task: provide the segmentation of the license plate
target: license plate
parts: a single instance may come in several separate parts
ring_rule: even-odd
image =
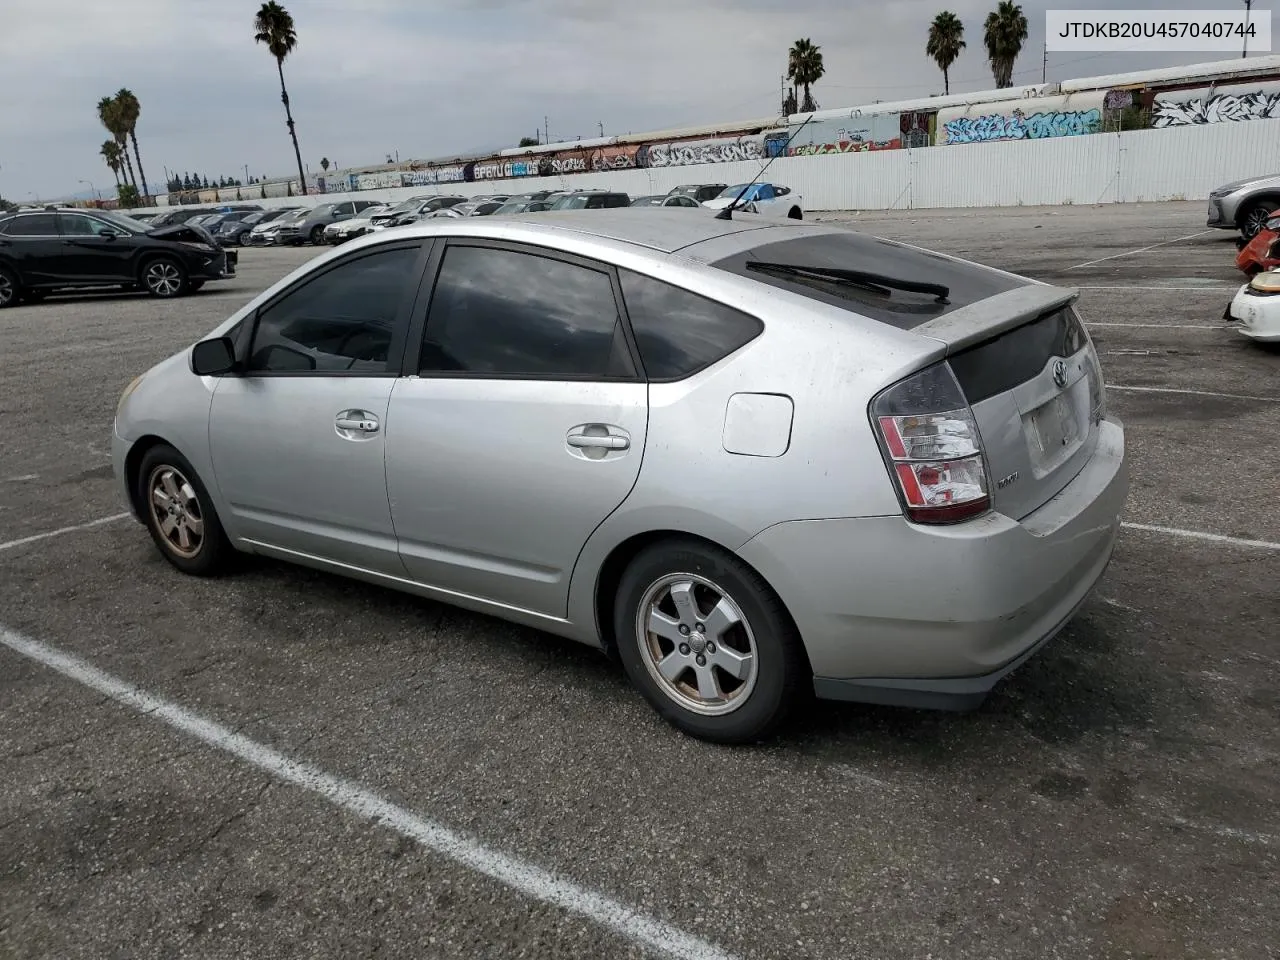
[[[1031,432],[1042,453],[1051,458],[1077,441],[1079,437],[1077,420],[1069,396],[1065,394],[1060,394],[1033,412],[1030,417]]]

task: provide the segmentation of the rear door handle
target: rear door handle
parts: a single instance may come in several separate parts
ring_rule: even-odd
[[[601,436],[582,434],[568,434],[567,441],[570,446],[578,448],[597,448],[611,450],[624,450],[629,448],[629,440],[625,437],[613,435]]]
[[[335,421],[336,427],[341,430],[370,433],[377,432],[379,425],[377,420],[370,417],[361,418],[339,415]]]

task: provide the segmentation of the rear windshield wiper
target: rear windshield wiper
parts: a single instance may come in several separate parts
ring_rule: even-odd
[[[874,273],[819,266],[805,266],[757,261],[748,261],[745,266],[749,269],[753,269],[798,277],[810,277],[833,282],[855,285],[889,297],[894,290],[934,295],[938,303],[949,303],[949,287],[940,284],[912,281]]]

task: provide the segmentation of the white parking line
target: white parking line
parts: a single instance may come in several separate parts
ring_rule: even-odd
[[[80,524],[66,527],[5,542],[0,543],[0,552],[66,534],[80,531],[111,523],[129,517],[130,513],[120,513]]]
[[[282,781],[317,794],[347,812],[390,829],[435,852],[527,896],[584,917],[636,943],[681,960],[734,960],[733,955],[706,941],[693,936],[603,894],[561,878],[537,866],[486,847],[478,841],[397,806],[355,783],[331,775],[305,762],[298,761],[102,671],[79,658],[0,626],[0,644],[140,713],[159,720],[209,746],[229,754]]]
[[[1149,323],[1103,322],[1094,322],[1086,321],[1086,327],[1118,327],[1172,329],[1226,330],[1231,328],[1225,324],[1171,324]]]
[[[1184,529],[1137,523],[1123,522],[1122,527],[1129,529],[1191,539],[1194,539],[1240,547],[1280,551],[1280,542],[1275,542],[1247,539]]]
[[[1200,236],[1214,231],[1204,230],[1193,234],[1154,244],[1075,265],[1066,269],[1075,269],[1133,255]]]
[[[1223,281],[1218,285],[1182,286],[1115,285],[1079,285],[1075,288],[1082,290],[1127,292],[1135,290],[1144,291],[1167,291],[1211,293],[1218,296],[1226,290],[1236,289],[1241,285],[1228,281]]]
[[[1139,392],[1163,393],[1200,396],[1240,400],[1280,403],[1280,398],[1233,394],[1189,389],[1157,387],[1133,386],[1107,384],[1105,388],[1109,391],[1113,390]]]

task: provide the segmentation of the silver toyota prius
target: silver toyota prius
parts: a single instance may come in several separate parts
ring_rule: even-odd
[[[1076,292],[844,228],[677,210],[621,209],[430,221],[357,239],[296,269],[197,342],[132,381],[120,400],[113,428],[114,469],[124,497],[163,555],[182,573],[212,575],[241,551],[315,567],[558,633],[617,656],[634,684],[663,716],[690,735],[726,743],[764,738],[802,696],[946,709],[974,709],[996,683],[1054,636],[1084,602],[1112,556],[1128,486],[1122,425],[1108,414],[1098,355],[1075,309]]]

